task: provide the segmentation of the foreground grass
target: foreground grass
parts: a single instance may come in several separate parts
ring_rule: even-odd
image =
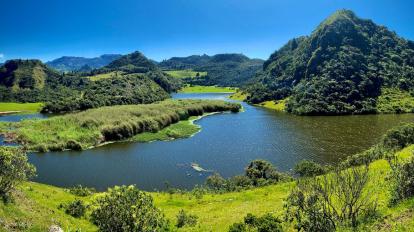
[[[9,139],[22,145],[32,151],[57,151],[67,149],[79,150],[93,147],[108,142],[128,139],[138,134],[146,132],[156,132],[172,124],[188,119],[192,116],[199,116],[205,113],[220,112],[226,111],[239,112],[241,105],[223,101],[203,100],[188,100],[168,100],[154,104],[128,105],[104,107],[66,115],[53,117],[48,119],[33,119],[10,123],[0,123],[0,133],[6,134]]]
[[[166,73],[175,78],[194,78],[198,76],[198,77],[202,77],[207,76],[207,72],[200,72],[194,71],[190,69],[186,69],[188,70],[177,70],[163,71]]]
[[[410,93],[394,88],[384,88],[380,91],[382,92],[381,96],[379,96],[377,103],[377,111],[380,113],[413,113],[414,111],[414,98]]]
[[[295,182],[289,182],[244,191],[219,194],[205,194],[202,198],[196,199],[192,193],[148,193],[153,196],[156,206],[160,208],[173,225],[176,221],[176,216],[181,209],[198,216],[198,224],[194,227],[183,227],[177,231],[227,231],[231,224],[242,221],[247,213],[252,213],[256,215],[262,215],[266,213],[271,213],[282,218],[284,202]],[[84,231],[96,231],[96,227],[85,219],[76,219],[65,214],[58,206],[62,203],[69,202],[77,198],[68,192],[60,188],[30,182],[22,185],[19,189],[15,204],[7,205],[0,203],[0,218],[2,218],[2,226],[4,231],[9,231],[10,226],[21,225],[26,225],[28,231],[43,231],[53,224],[61,225],[65,231],[80,229]],[[404,201],[392,208],[388,204],[390,197],[390,184],[388,178],[390,168],[386,160],[378,160],[370,164],[370,180],[367,187],[372,197],[378,199],[378,216],[371,220],[363,221],[356,231],[413,231],[414,225],[414,198]],[[414,146],[412,145],[396,153],[403,160],[411,156],[414,151]],[[88,204],[92,203],[94,199],[102,193],[88,197],[80,198]],[[285,231],[294,231],[292,225],[284,224]],[[353,231],[347,227],[338,229],[338,231]]]
[[[229,87],[210,86],[190,86],[188,85],[184,87],[178,92],[185,93],[232,93],[236,92],[237,88]]]
[[[12,112],[16,111],[24,113],[31,113],[40,112],[43,106],[43,103],[15,103],[5,102],[1,102],[0,105],[0,113],[3,112]]]

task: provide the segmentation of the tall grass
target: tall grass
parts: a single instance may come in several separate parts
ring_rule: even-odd
[[[10,123],[6,126],[1,127],[4,133],[14,140],[32,151],[51,151],[68,149],[77,150],[86,149],[110,141],[124,140],[140,133],[147,132],[155,132],[181,120],[185,120],[192,116],[198,116],[206,113],[227,111],[238,112],[241,106],[237,104],[222,101],[200,100],[168,100],[153,104],[131,105],[104,107],[85,111],[77,113],[40,120],[24,120],[20,122]]]

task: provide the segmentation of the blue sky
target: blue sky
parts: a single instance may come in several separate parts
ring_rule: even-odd
[[[263,0],[154,0],[148,1],[134,0],[0,0],[2,11],[0,15],[1,26],[0,31],[0,61],[16,58],[36,58],[46,61],[65,55],[92,57],[107,53],[116,53],[125,54],[139,49],[148,57],[159,61],[174,56],[185,56],[194,54],[243,53],[249,56],[266,59],[275,50],[294,37],[308,34],[324,19],[336,10],[344,8],[354,10],[359,17],[373,19],[376,23],[384,25],[406,38],[414,41],[414,18],[412,14],[414,7],[414,1],[408,0]]]

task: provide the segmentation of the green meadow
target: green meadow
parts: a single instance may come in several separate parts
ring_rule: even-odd
[[[202,72],[194,71],[190,69],[186,69],[188,70],[175,70],[163,71],[166,73],[171,76],[175,78],[188,78],[203,77],[207,76],[207,72]]]
[[[0,113],[3,112],[18,111],[24,113],[29,113],[40,112],[43,106],[43,103],[19,103],[5,102],[1,102],[0,105]]]
[[[193,86],[187,85],[178,91],[181,93],[232,93],[236,92],[237,88],[232,87],[228,87],[210,86],[201,86],[195,85]]]

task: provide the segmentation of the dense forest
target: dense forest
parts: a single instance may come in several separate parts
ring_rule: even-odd
[[[181,85],[181,81],[165,74],[152,62],[139,52],[136,52],[128,55],[123,56],[104,67],[90,72],[84,72],[60,73],[50,68],[38,60],[10,60],[0,68],[0,101],[7,102],[45,102],[44,112],[66,112],[112,105],[132,104],[151,103],[169,98],[169,93],[178,90]],[[110,78],[94,79],[92,77],[98,74],[106,74],[116,71],[118,74]]]
[[[310,36],[305,36],[293,39],[270,56],[263,66],[263,70],[256,75],[254,84],[250,85],[247,89],[250,95],[248,102],[257,103],[269,100],[277,100],[288,98],[287,105],[287,111],[297,114],[340,114],[363,113],[376,113],[377,99],[382,93],[382,88],[397,88],[404,91],[411,92],[414,86],[414,42],[399,37],[385,27],[377,25],[373,21],[358,18],[351,10],[340,10],[329,17],[316,28]]]
[[[98,57],[90,58],[80,57],[64,56],[45,63],[50,67],[57,70],[62,72],[81,71],[90,71],[94,69],[100,68],[107,65],[111,62],[121,57],[121,55],[117,54],[105,54]]]
[[[259,59],[251,59],[241,54],[218,54],[213,56],[203,55],[196,55],[185,57],[175,57],[163,61],[158,64],[163,70],[192,70],[198,72],[206,72],[208,75],[192,78],[186,78],[185,81],[190,84],[201,85],[237,86],[241,86],[249,81],[260,68],[262,67],[263,61]]]

